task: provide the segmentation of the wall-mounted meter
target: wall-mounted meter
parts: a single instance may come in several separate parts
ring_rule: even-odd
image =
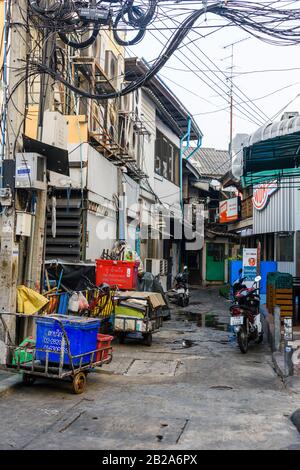
[[[16,156],[16,164],[15,183],[15,187],[18,189],[22,188],[27,189],[47,190],[46,169],[46,157],[40,155],[35,153],[18,153]]]
[[[32,214],[20,211],[16,211],[16,235],[26,237],[30,237],[31,235],[32,220],[33,216]]]

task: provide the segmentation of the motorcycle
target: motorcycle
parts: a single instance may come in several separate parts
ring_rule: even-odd
[[[188,306],[189,305],[190,293],[188,285],[188,270],[187,266],[185,266],[183,272],[178,273],[175,278],[175,283],[174,287],[170,292],[169,290],[168,295],[171,301],[175,301],[179,306],[184,307]]]
[[[237,337],[237,342],[241,352],[245,354],[248,350],[249,341],[254,341],[257,345],[263,341],[263,331],[260,313],[260,305],[259,284],[261,277],[257,276],[254,281],[253,286],[249,288],[244,285],[241,289],[236,292],[233,305],[230,308],[231,318],[230,323],[233,327]]]
[[[242,276],[243,272],[243,271],[241,268],[239,271],[239,276],[233,284],[233,295],[235,299],[236,294],[244,288],[246,288],[246,286],[244,283],[244,282],[246,279],[247,278]]]

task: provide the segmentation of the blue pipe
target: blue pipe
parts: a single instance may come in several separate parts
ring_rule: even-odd
[[[186,157],[187,162],[199,149],[200,147],[201,149],[202,143],[202,136],[199,136],[198,138],[197,145],[188,157]]]
[[[191,127],[192,121],[190,117],[188,117],[187,130],[187,131],[185,135],[181,137],[180,142],[180,203],[182,211],[183,211],[183,156],[184,152],[188,149],[190,145],[190,141]],[[184,147],[184,141],[187,140],[187,144],[185,148]]]
[[[182,211],[183,211],[183,161],[184,153],[188,151],[190,149],[191,131],[192,121],[191,117],[188,117],[187,130],[186,134],[180,139],[180,203]],[[185,159],[188,161],[199,149],[202,145],[202,135],[199,135],[198,138],[197,144],[196,146],[192,151]],[[184,142],[186,139],[186,145],[184,148]]]

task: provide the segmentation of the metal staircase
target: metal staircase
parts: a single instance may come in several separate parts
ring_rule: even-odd
[[[53,239],[52,232],[52,218],[51,199],[49,202],[49,209],[47,213],[46,252],[46,259],[60,259],[72,262],[78,262],[82,259],[83,235],[83,215],[81,195],[79,191],[73,190],[68,196],[65,190],[55,190],[56,202],[56,237]]]

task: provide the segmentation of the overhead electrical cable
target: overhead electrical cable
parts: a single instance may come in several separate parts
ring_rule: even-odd
[[[228,92],[230,89],[233,84],[231,77],[220,69],[215,63],[197,44],[193,44],[194,47],[224,76],[226,80],[230,82],[230,84],[228,87]],[[257,114],[258,118],[264,120],[270,118],[254,103],[255,104],[248,107],[251,108],[251,111]],[[235,84],[234,87],[233,92],[240,100],[242,96],[247,99],[247,103],[252,104],[252,100]],[[208,69],[219,81],[220,78],[213,69]],[[201,63],[205,65],[205,62],[198,56],[196,56]],[[201,33],[196,32],[197,35],[202,36]],[[171,20],[173,24],[175,20]],[[238,92],[234,91],[238,89]]]
[[[213,13],[226,19],[231,23],[242,28],[254,36],[271,44],[298,44],[300,40],[300,9],[280,9],[256,2],[231,0],[227,5],[222,2],[213,3],[209,2],[205,8],[195,9],[198,5],[194,4],[193,8],[166,44],[160,56],[143,76],[138,78],[119,92],[90,93],[77,87],[66,79],[63,73],[59,73],[55,67],[50,67],[35,60],[29,60],[30,69],[42,74],[47,74],[80,96],[98,100],[111,99],[128,94],[143,85],[158,73],[181,44],[200,16],[204,14]],[[112,21],[114,34],[120,22],[135,29],[139,35],[146,31],[148,25],[159,19],[157,15],[157,4],[168,3],[151,0],[145,10],[143,3],[132,0],[127,0],[120,6],[120,2],[89,2],[92,8],[86,9],[87,2],[79,2],[68,0],[59,0],[53,3],[52,7],[48,9],[41,8],[39,0],[29,0],[32,16],[37,16],[45,25],[49,29],[65,35],[73,31],[83,31],[92,25],[107,24]],[[75,47],[80,48],[80,42]],[[184,6],[184,1],[179,4]],[[110,5],[105,7],[105,3]]]
[[[194,73],[198,78],[216,93],[220,97],[227,102],[228,98],[228,89],[224,88],[224,84],[223,82],[220,84],[209,76],[206,72],[203,72],[201,76],[197,73]],[[248,110],[246,106],[242,105],[237,105],[238,110],[246,117],[251,120],[251,122],[259,126],[265,121],[259,117],[254,113],[250,110]],[[179,52],[183,57],[185,59],[180,61],[187,66],[187,61],[191,62],[181,50],[178,50],[174,55],[177,59]],[[162,44],[162,41],[152,32],[149,33]],[[166,35],[160,31],[159,33],[166,39]],[[198,57],[197,55],[193,57],[193,61]],[[203,77],[204,74],[205,80]]]

